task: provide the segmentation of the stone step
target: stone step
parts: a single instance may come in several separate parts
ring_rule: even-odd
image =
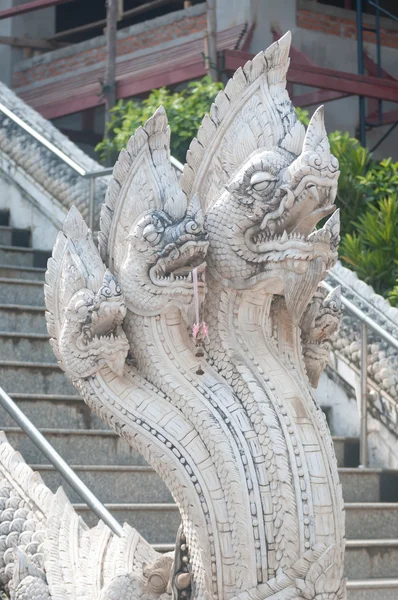
[[[398,578],[398,539],[392,539],[388,540],[380,539],[375,540],[348,540],[346,546],[345,569],[345,573],[348,578],[358,580],[367,579],[388,578],[393,577]]]
[[[19,246],[5,245],[0,245],[0,264],[3,264],[17,266],[24,266],[31,267],[46,268],[48,259],[51,255],[51,253],[47,251],[36,250],[36,249]]]
[[[150,466],[86,465],[81,466],[71,465],[71,467],[81,479],[97,497],[103,503],[172,503],[173,499],[165,484]],[[47,465],[31,465],[32,469],[39,472],[47,485],[54,492],[61,484],[72,502],[82,502],[81,498],[64,480],[54,467]]]
[[[45,334],[38,334],[30,333],[28,334],[5,332],[0,331],[0,360],[7,360],[45,362],[55,363],[56,359],[49,341],[49,336]]]
[[[22,229],[14,228],[10,226],[6,225],[0,225],[0,245],[5,246],[11,246],[28,247],[30,246],[31,234],[30,230],[26,229]]]
[[[347,539],[395,539],[398,531],[398,503],[376,502],[360,502],[356,503],[345,503],[346,517],[346,533]]]
[[[398,471],[378,469],[346,468],[341,468],[339,472],[343,488],[343,494],[345,502],[398,502]]]
[[[6,278],[0,278],[0,304],[22,304],[30,306],[38,306],[40,307],[44,305],[44,293],[43,282],[35,280],[29,280]]]
[[[54,395],[62,394],[73,395],[76,390],[56,363],[48,363],[17,361],[8,361],[0,360],[0,377],[1,385],[6,392],[10,395],[17,393],[47,394]]]
[[[358,467],[359,463],[359,439],[355,437],[343,437],[333,436],[335,452],[339,468],[340,467],[353,468]]]
[[[46,334],[47,330],[45,318],[45,309],[43,305],[34,307],[21,304],[4,304],[0,303],[0,329],[3,331],[27,333],[39,333]]]
[[[118,495],[114,500],[118,502],[128,502],[133,500],[130,495],[137,484],[140,473],[143,483],[148,477],[150,472],[155,490],[166,489],[161,479],[156,476],[154,471],[149,467],[143,470],[136,470],[136,467],[110,466],[99,466],[101,467],[79,466],[76,468],[83,473],[84,477],[88,476],[86,472],[88,471],[91,473],[98,469],[106,476],[113,476],[117,482],[117,477],[118,469],[120,469],[119,477],[125,481],[126,486],[119,490]],[[52,477],[58,482],[57,486],[61,484],[58,476],[52,467],[47,467],[46,471],[52,473]],[[113,500],[101,498],[102,493],[101,488],[92,490],[104,503]],[[346,483],[343,478],[343,494]],[[87,485],[91,486],[90,480],[87,480]],[[152,497],[150,500],[154,501]],[[130,483],[127,482],[131,479]]]
[[[52,429],[40,429],[43,435],[68,464],[81,465],[146,465],[144,458],[115,433],[107,430]],[[10,444],[21,453],[25,461],[31,464],[49,464],[49,462],[22,430],[17,427],[3,427],[4,431]]]
[[[10,214],[8,209],[0,209],[0,225],[3,226],[9,226],[10,218]]]
[[[378,510],[381,517],[375,515],[375,508],[372,513],[364,514],[360,514],[359,518],[366,521],[362,528],[358,527],[355,522],[358,518],[358,511],[356,515],[350,507],[350,504],[346,504],[347,516],[347,535],[348,539],[378,540],[382,539],[387,540],[393,540],[398,530],[398,504],[391,505],[387,504]],[[123,502],[122,504],[112,504],[112,511],[119,522],[126,521],[132,525],[134,524],[133,518],[135,507]],[[159,539],[153,538],[150,543],[172,543],[174,539]],[[367,523],[373,517],[379,526],[376,529],[371,523]],[[367,537],[366,534],[376,530],[377,535]],[[355,531],[365,533],[360,537],[355,535]],[[170,504],[169,512],[172,512],[172,506],[177,510],[175,505]],[[384,526],[381,525],[384,520]]]
[[[39,429],[43,428],[90,429],[99,429],[106,430],[108,427],[105,422],[96,415],[84,402],[79,396],[34,394],[13,394],[12,397],[19,407],[24,413],[35,425]],[[3,427],[15,427],[15,422],[11,416],[0,406],[0,429]]]
[[[385,579],[354,580],[348,581],[347,586],[348,593],[347,596],[347,600],[398,600],[398,578],[389,578]]]
[[[0,264],[0,278],[11,278],[27,280],[33,280],[44,281],[45,275],[46,270],[42,268],[30,267],[16,266]]]
[[[180,517],[178,509],[175,504],[146,504],[142,503],[134,504],[119,504],[114,503],[104,505],[112,513],[119,523],[127,522],[139,532],[149,543],[156,544],[174,544],[177,532],[180,522]],[[85,504],[75,504],[74,507],[88,525],[93,526],[98,523],[98,519]]]

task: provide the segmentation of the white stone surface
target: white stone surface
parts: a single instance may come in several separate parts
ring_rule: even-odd
[[[56,358],[91,408],[147,460],[168,485],[181,513],[182,531],[174,561],[164,565],[134,530],[126,529],[126,537],[116,540],[104,525],[89,531],[81,524],[61,491],[43,507],[45,583],[53,598],[103,600],[165,597],[225,600],[293,600],[345,600],[344,561],[345,530],[343,501],[331,437],[321,410],[315,402],[309,378],[316,382],[324,364],[323,355],[339,317],[338,291],[325,298],[317,287],[337,258],[339,215],[333,214],[321,230],[313,231],[317,221],[333,212],[339,165],[331,154],[320,108],[305,133],[285,90],[290,42],[289,34],[236,73],[218,97],[192,143],[180,181],[171,165],[169,152],[170,130],[162,107],[133,136],[117,161],[101,213],[99,253],[77,209],[72,209],[56,243],[46,276],[45,290],[48,328]],[[12,575],[7,586],[33,583]],[[17,483],[29,498],[29,477]],[[304,353],[319,341],[319,352]],[[20,559],[10,555],[11,566]],[[313,367],[318,357],[322,368]]]

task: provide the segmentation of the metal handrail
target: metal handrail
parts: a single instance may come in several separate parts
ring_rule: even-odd
[[[57,452],[2,388],[0,386],[0,403],[3,407],[43,453],[64,478],[85,502],[90,509],[118,536],[121,537],[123,533],[123,528],[105,507],[90,490]]]
[[[360,348],[360,398],[359,406],[360,414],[360,467],[365,468],[368,464],[368,441],[367,410],[368,404],[367,383],[368,353],[367,348],[368,336],[367,327],[398,350],[398,340],[374,321],[360,309],[342,295],[341,300],[344,307],[354,316],[359,319],[361,323]],[[330,293],[333,289],[331,285],[323,281],[321,285]],[[333,274],[332,277],[339,283],[339,278]]]
[[[81,177],[89,179],[89,208],[88,222],[89,228],[93,231],[94,226],[95,206],[95,179],[113,174],[113,168],[105,168],[100,170],[89,172],[72,159],[64,152],[34,129],[14,113],[2,103],[0,103],[0,111],[16,123],[20,127],[66,164],[72,168]],[[170,160],[172,165],[182,173],[183,165],[171,155]]]
[[[0,111],[2,112],[23,129],[32,137],[38,141],[60,159],[82,176],[86,176],[88,172],[84,169],[62,151],[44,137],[4,105],[5,104],[0,103]]]
[[[374,321],[360,309],[342,295],[341,298],[342,303],[347,309],[351,313],[363,322],[368,327],[390,344],[394,346],[398,351],[398,340],[385,330],[377,323]],[[329,284],[324,281],[320,284],[330,293],[334,288]],[[333,274],[332,277],[339,283],[339,278]]]

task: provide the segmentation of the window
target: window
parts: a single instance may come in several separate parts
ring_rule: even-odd
[[[106,12],[106,5],[105,0],[74,0],[56,7],[56,33],[55,38],[64,41],[74,43],[102,35],[105,26]],[[124,0],[123,4],[126,15],[122,20],[118,22],[118,29],[124,28],[134,24],[146,21],[184,8],[185,0],[170,0],[163,2],[156,1],[153,9],[149,5],[148,0]],[[129,15],[129,11],[138,8],[145,5],[145,8],[137,14]],[[205,0],[191,0],[189,4],[193,5],[203,3]]]

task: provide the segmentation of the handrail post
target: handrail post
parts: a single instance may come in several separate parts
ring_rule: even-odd
[[[367,364],[368,360],[367,351],[367,328],[366,323],[362,322],[361,325],[361,353],[360,376],[360,468],[366,468],[368,464],[368,438],[367,415]]]
[[[62,458],[19,408],[0,386],[0,403],[3,407],[13,418],[16,422],[53,465],[80,496],[84,500],[87,505],[117,536],[121,537],[123,533],[122,527],[103,505]]]
[[[94,224],[95,202],[95,178],[90,176],[89,181],[89,228],[93,233],[94,229]]]

